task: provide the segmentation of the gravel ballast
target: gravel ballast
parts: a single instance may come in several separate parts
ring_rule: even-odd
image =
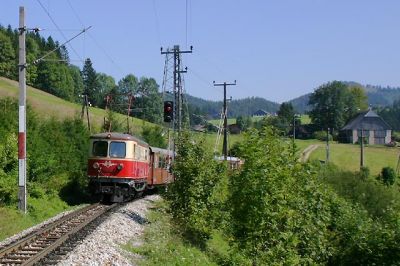
[[[61,266],[64,265],[134,265],[133,261],[136,256],[123,250],[121,246],[131,241],[136,244],[140,243],[140,237],[147,222],[145,217],[148,209],[154,201],[161,199],[158,195],[151,195],[126,204],[112,212],[103,223],[99,226],[79,244],[61,261],[57,265]]]

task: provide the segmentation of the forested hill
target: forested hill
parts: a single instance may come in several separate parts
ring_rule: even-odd
[[[275,113],[279,108],[279,104],[274,102],[269,101],[263,98],[257,97],[251,97],[247,98],[234,100],[228,102],[228,117],[251,116],[255,112],[260,109],[271,113]],[[206,100],[188,95],[187,96],[188,103],[192,113],[205,116],[208,118],[219,118],[223,105],[223,101],[214,101]]]
[[[372,85],[366,85],[364,86],[358,83],[352,82],[343,82],[349,85],[354,85],[361,86],[366,92],[368,99],[368,104],[373,107],[378,107],[391,106],[395,100],[400,99],[400,87],[388,87],[390,86],[385,87]],[[289,101],[291,102],[296,112],[303,113],[310,110],[308,106],[309,97],[312,93],[309,93]]]
[[[388,87],[390,86],[385,87],[369,85],[365,85],[365,89],[367,93],[369,104],[373,106],[387,106],[392,105],[394,101],[400,99],[400,87]]]

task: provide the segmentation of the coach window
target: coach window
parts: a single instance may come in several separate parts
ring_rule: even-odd
[[[125,158],[126,154],[126,143],[124,142],[116,142],[114,141],[110,143],[110,153],[109,151],[110,157],[115,158]]]
[[[94,141],[93,144],[93,151],[92,149],[93,156],[102,157],[106,157],[107,155],[108,145],[107,141]]]

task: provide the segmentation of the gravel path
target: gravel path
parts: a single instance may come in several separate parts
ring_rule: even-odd
[[[153,202],[161,198],[157,195],[151,195],[144,198],[129,203],[110,214],[108,218],[80,244],[73,249],[65,259],[57,264],[58,266],[71,265],[134,265],[132,261],[136,256],[123,250],[120,246],[132,241],[136,244],[140,244],[140,237],[147,222],[145,216],[148,209]]]

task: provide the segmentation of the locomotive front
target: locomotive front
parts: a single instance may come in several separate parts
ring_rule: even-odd
[[[92,192],[96,195],[100,195],[106,200],[113,202],[121,202],[130,199],[143,192],[146,187],[146,181],[149,174],[149,147],[146,143],[128,134],[116,133],[99,133],[91,136],[89,149],[88,170],[89,184]]]

